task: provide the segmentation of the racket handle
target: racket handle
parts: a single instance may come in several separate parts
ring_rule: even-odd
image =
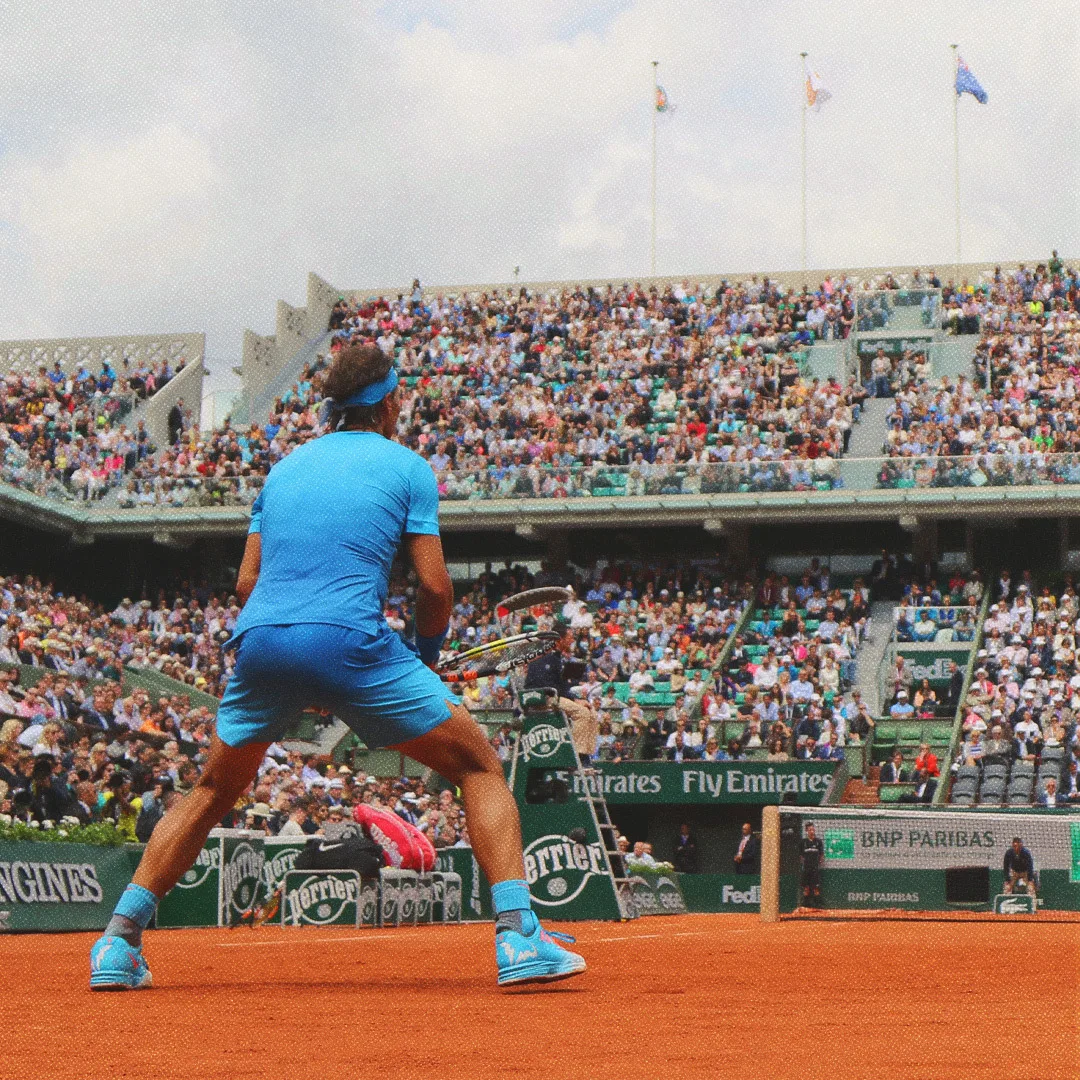
[[[441,678],[448,683],[453,683],[471,681],[475,681],[479,676],[474,672],[467,672],[463,673],[446,673],[441,675]]]

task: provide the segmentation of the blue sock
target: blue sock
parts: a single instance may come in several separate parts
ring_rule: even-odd
[[[491,886],[492,900],[496,918],[496,932],[513,931],[527,936],[534,932],[537,924],[536,918],[531,909],[531,899],[527,882],[522,879],[502,881]]]
[[[141,886],[131,883],[124,891],[105,930],[105,936],[121,937],[135,948],[141,947],[142,930],[146,928],[154,916],[158,899],[153,893]]]

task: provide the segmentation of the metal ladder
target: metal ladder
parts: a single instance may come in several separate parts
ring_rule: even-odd
[[[621,917],[625,920],[635,918],[638,914],[632,891],[631,883],[626,871],[625,857],[619,852],[617,845],[618,830],[611,821],[606,801],[601,789],[599,793],[594,793],[590,778],[595,777],[600,781],[601,775],[597,769],[583,767],[575,754],[577,762],[576,770],[580,789],[585,793],[579,798],[587,804],[601,842],[604,863],[612,880]]]

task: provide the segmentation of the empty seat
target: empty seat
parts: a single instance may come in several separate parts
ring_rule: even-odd
[[[1031,802],[1031,796],[1030,791],[1014,790],[1010,788],[1007,795],[1006,802],[1011,806],[1018,806],[1029,805]]]
[[[1014,778],[1025,776],[1033,777],[1035,770],[1033,763],[1025,760],[1018,760],[1013,763],[1011,770],[1010,776]]]
[[[950,801],[951,805],[970,806],[974,805],[974,795],[969,792],[958,792],[954,791],[951,796]]]
[[[958,768],[956,775],[957,780],[971,779],[976,782],[980,779],[981,775],[980,768],[976,765],[963,765]]]
[[[1065,756],[1064,747],[1057,745],[1044,747],[1041,756],[1041,761],[1044,763],[1063,760]]]
[[[953,794],[962,793],[974,796],[977,788],[977,783],[974,778],[966,777],[955,780],[952,790]]]
[[[1046,780],[1051,778],[1056,781],[1060,781],[1061,772],[1060,763],[1056,762],[1051,762],[1040,765],[1038,772],[1038,780],[1041,786]]]
[[[1011,793],[1015,791],[1023,793],[1029,796],[1033,787],[1033,777],[1029,775],[1014,777],[1010,779],[1007,790]]]
[[[1006,787],[1004,777],[992,777],[984,780],[980,788],[979,795],[980,802],[999,802],[1003,799]]]
[[[983,771],[984,779],[1000,777],[1003,781],[1008,774],[1007,766],[1002,762],[988,762],[984,767]]]

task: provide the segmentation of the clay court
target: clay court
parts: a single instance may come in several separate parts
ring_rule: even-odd
[[[1075,1078],[1079,1070],[1080,924],[1059,922],[793,921],[764,926],[755,916],[702,915],[561,926],[576,935],[591,968],[580,980],[507,992],[494,987],[490,924],[393,930],[291,929],[161,931],[148,935],[147,950],[159,987],[146,992],[92,995],[86,987],[90,935],[0,937],[0,991],[10,1017],[0,1072],[4,1078],[157,1078],[386,1077],[687,1077],[957,1078]]]

